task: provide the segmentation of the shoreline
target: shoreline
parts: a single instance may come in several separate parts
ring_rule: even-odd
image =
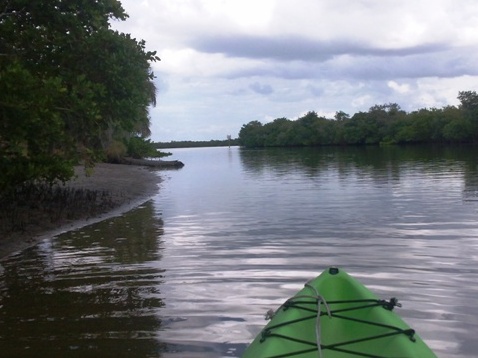
[[[117,216],[131,210],[149,200],[158,193],[161,178],[158,172],[142,166],[132,165],[98,163],[93,169],[91,175],[87,176],[82,166],[75,167],[75,177],[63,185],[59,184],[60,188],[106,193],[107,206],[103,206],[101,201],[98,206],[100,212],[93,214],[86,212],[72,219],[61,218],[60,220],[53,222],[45,220],[38,220],[34,223],[30,223],[25,231],[15,231],[5,236],[0,238],[0,261],[17,252],[22,251],[48,238]],[[40,209],[38,214],[43,214]]]

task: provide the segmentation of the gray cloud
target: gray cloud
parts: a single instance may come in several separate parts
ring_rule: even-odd
[[[269,85],[260,84],[259,82],[255,82],[249,86],[250,89],[259,94],[266,95],[268,95],[274,92],[273,88]]]
[[[446,51],[438,55],[434,53],[418,54],[404,57],[396,56],[392,56],[385,58],[370,57],[366,58],[355,58],[352,65],[348,64],[344,65],[339,64],[329,67],[330,78],[343,76],[351,78],[385,80],[401,78],[412,78],[435,77],[447,78],[478,74],[478,67],[473,63],[477,55],[470,54],[471,57],[456,56],[453,51]]]
[[[206,36],[189,44],[198,51],[211,54],[222,54],[227,57],[260,60],[256,66],[246,68],[234,67],[223,77],[236,78],[253,76],[282,78],[287,79],[325,78],[333,80],[347,79],[354,80],[384,80],[400,78],[442,77],[447,78],[466,75],[476,75],[478,72],[476,48],[458,48],[442,43],[429,43],[394,49],[373,47],[369,45],[348,41],[321,41],[299,36],[284,36],[272,37],[241,35],[232,35],[228,37],[220,37]]]
[[[345,80],[384,80],[410,78],[437,77],[444,78],[458,77],[466,75],[478,75],[478,56],[475,50],[471,48],[466,51],[462,49],[458,53],[453,49],[448,51],[427,53],[420,53],[404,56],[393,54],[387,57],[375,55],[365,55],[349,54],[338,56],[322,62],[296,61],[284,62],[261,62],[254,67],[245,69],[237,68],[230,71],[226,76],[230,78],[253,77],[272,77],[292,80],[297,79],[312,79]]]
[[[325,91],[326,90],[322,87],[321,87],[314,85],[311,84],[307,86],[307,88],[311,95],[315,97],[320,97],[324,95]]]
[[[189,43],[189,45],[199,51],[207,53],[220,53],[230,57],[238,57],[256,59],[270,59],[278,61],[306,61],[319,62],[329,60],[337,56],[347,54],[355,56],[376,56],[380,57],[399,56],[407,56],[419,54],[434,53],[448,49],[447,45],[440,43],[430,43],[395,49],[374,47],[353,41],[347,40],[324,41],[320,40],[316,40],[301,36],[254,36],[237,34],[225,37],[221,36],[204,36]]]

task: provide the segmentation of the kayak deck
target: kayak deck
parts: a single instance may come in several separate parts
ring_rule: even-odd
[[[277,358],[281,357],[318,358],[382,357],[389,358],[395,357],[424,358],[437,357],[415,332],[397,314],[392,311],[395,306],[400,306],[395,298],[388,301],[378,299],[375,295],[359,282],[340,269],[330,268],[314,279],[310,281],[293,297],[285,302],[275,313],[272,319],[246,350],[242,358]]]

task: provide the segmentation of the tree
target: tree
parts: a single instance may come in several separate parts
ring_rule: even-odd
[[[461,109],[464,110],[468,112],[475,112],[475,114],[478,110],[478,94],[474,91],[460,91],[457,98],[460,100],[461,104]]]
[[[289,139],[288,137],[290,133],[293,124],[289,119],[285,118],[276,118],[273,122],[267,123],[264,127],[265,135],[264,142],[265,146],[287,146],[289,143]]]
[[[91,37],[91,43],[85,51],[83,60],[78,70],[88,73],[96,85],[100,85],[102,89],[98,94],[101,100],[99,109],[102,120],[102,132],[106,135],[102,136],[101,148],[105,148],[114,140],[129,140],[132,136],[139,135],[147,138],[150,134],[149,127],[150,123],[148,105],[156,103],[155,88],[153,80],[154,76],[149,67],[149,61],[159,60],[153,52],[145,51],[145,42],[133,39],[128,35],[110,31],[101,31]],[[93,49],[103,48],[101,53]]]
[[[0,194],[8,188],[28,180],[43,179],[50,181],[57,179],[66,180],[73,174],[73,159],[76,154],[72,140],[63,134],[64,128],[61,112],[58,108],[62,103],[64,87],[58,78],[40,79],[18,63],[13,63],[0,70],[0,115],[1,119],[0,136]]]
[[[258,121],[252,121],[247,124],[243,125],[239,133],[239,141],[240,145],[247,147],[260,147],[264,146],[264,136],[263,125]]]
[[[424,108],[408,113],[402,110],[398,104],[392,103],[371,106],[368,112],[357,112],[351,117],[343,111],[337,111],[333,119],[319,117],[316,112],[311,111],[295,121],[291,121],[286,118],[279,118],[263,126],[260,122],[254,121],[242,127],[240,135],[241,140],[240,144],[244,146],[313,146],[332,145],[366,145],[389,144],[424,143],[441,143],[446,141],[456,143],[478,141],[478,95],[473,91],[459,92],[460,107],[448,106],[440,109],[434,108],[430,109]]]
[[[148,105],[155,103],[155,91],[150,62],[159,60],[155,52],[146,51],[144,41],[113,31],[108,27],[111,18],[125,20],[127,15],[118,0],[36,0],[7,0],[0,12],[0,67],[0,169],[3,175],[0,185],[0,191],[29,180],[39,179],[51,182],[57,179],[66,180],[73,174],[72,166],[81,160],[88,165],[99,159],[105,146],[114,139],[125,140],[137,134],[149,135]]]
[[[338,121],[344,121],[350,118],[350,115],[342,111],[337,111],[335,114],[334,119]]]
[[[452,131],[456,133],[461,132],[468,130],[472,131],[471,138],[476,141],[478,140],[478,94],[474,91],[460,91],[458,97],[461,103],[460,107],[459,107],[462,111],[465,118],[469,123],[467,124],[463,123],[458,126],[462,129],[456,129],[458,128],[456,124],[454,124],[455,129]]]

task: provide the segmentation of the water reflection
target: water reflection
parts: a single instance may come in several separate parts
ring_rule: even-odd
[[[243,149],[239,151],[242,165],[249,174],[258,177],[272,171],[278,178],[289,176],[294,172],[299,172],[306,177],[313,179],[321,177],[327,178],[331,171],[338,173],[337,180],[347,181],[352,174],[359,179],[369,181],[378,186],[396,183],[414,173],[423,175],[423,180],[430,180],[430,189],[440,189],[435,186],[445,177],[456,179],[456,174],[461,178],[459,182],[446,182],[447,191],[457,184],[462,192],[464,201],[478,201],[478,165],[475,154],[476,147],[465,145],[463,146],[398,146],[378,147],[374,146],[352,147],[287,148]]]
[[[398,297],[404,305],[398,312],[441,357],[462,358],[475,357],[478,322],[474,307],[478,304],[478,240],[477,167],[472,148],[374,148],[364,147],[248,151],[235,148],[207,148],[178,150],[178,158],[188,164],[180,171],[163,173],[162,189],[152,202],[126,216],[95,225],[48,241],[5,262],[5,275],[0,277],[0,353],[36,356],[87,356],[174,357],[238,357],[264,324],[264,313],[280,304],[329,265],[342,266],[383,298]]]
[[[157,339],[162,324],[159,313],[164,304],[160,289],[164,272],[158,262],[162,249],[162,222],[155,213],[152,201],[141,207],[125,215],[65,234],[56,239],[47,240],[41,244],[13,257],[2,263],[5,269],[4,275],[0,277],[0,351],[2,357],[82,357],[113,356],[158,357],[167,347]]]
[[[182,266],[169,271],[168,282],[187,282],[187,287],[177,285],[168,295],[178,304],[172,315],[184,314],[185,320],[171,326],[177,338],[186,341],[193,333],[212,348],[221,341],[246,342],[256,335],[264,323],[263,313],[281,303],[312,277],[329,265],[344,266],[379,295],[387,298],[397,296],[405,303],[400,313],[442,357],[474,357],[473,333],[478,327],[476,315],[466,315],[477,302],[478,286],[474,284],[475,271],[478,249],[474,242],[478,235],[475,204],[466,200],[467,193],[476,189],[473,179],[476,166],[472,147],[453,148],[416,147],[389,147],[237,150],[242,172],[233,176],[221,166],[220,151],[213,151],[214,161],[199,160],[185,169],[184,178],[175,178],[168,186],[183,202],[184,211],[165,209],[168,224],[172,225],[167,234],[170,246],[164,259],[168,268],[173,260],[181,260]],[[194,308],[191,304],[191,297],[201,297]],[[228,324],[218,324],[218,317],[223,318]],[[200,152],[204,158],[209,153],[204,150]],[[240,316],[245,322],[234,321]],[[191,348],[198,343],[189,342]],[[236,353],[240,357],[241,345]]]
[[[239,151],[242,164],[253,172],[259,172],[264,168],[270,168],[282,173],[281,168],[291,168],[290,164],[304,171],[309,170],[314,173],[329,166],[347,168],[353,167],[381,171],[390,167],[399,168],[402,163],[422,163],[430,162],[436,164],[438,158],[444,161],[455,161],[460,157],[472,159],[473,148],[467,147],[447,147],[413,146],[404,147],[400,146],[377,147],[373,146],[365,146],[361,147],[335,147],[289,148],[243,149]]]

